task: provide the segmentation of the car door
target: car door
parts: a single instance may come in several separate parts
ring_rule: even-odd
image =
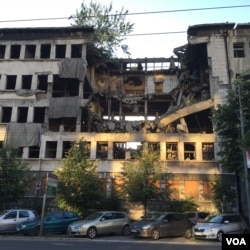
[[[1,231],[3,232],[7,232],[16,231],[17,220],[18,218],[18,212],[17,210],[14,210],[10,211],[3,217],[1,225]]]
[[[125,220],[125,215],[123,213],[119,212],[113,212],[111,229],[113,233],[121,233],[122,231],[123,224]]]
[[[112,225],[113,227],[113,216],[112,212],[107,212],[105,213],[104,213],[102,217],[101,217],[99,222],[98,223],[97,227],[98,233],[102,234],[111,233],[113,232]]]
[[[25,210],[19,210],[17,221],[18,222],[17,224],[21,223],[22,222],[26,221],[30,219],[30,215],[29,211]]]
[[[50,214],[44,219],[44,223],[43,228],[45,232],[62,232],[64,229],[64,224],[63,218],[64,220],[63,212],[54,212]]]
[[[174,231],[174,226],[173,215],[171,214],[167,214],[167,215],[163,217],[161,221],[159,223],[159,227],[161,232],[161,236],[164,237],[168,237],[173,235]]]
[[[224,217],[222,222],[223,224],[223,229],[222,229],[224,233],[228,233],[233,234],[242,233],[241,220],[240,216],[236,215],[228,215]]]
[[[178,236],[183,235],[185,230],[187,226],[187,222],[186,217],[182,214],[174,214],[174,235],[172,236]]]

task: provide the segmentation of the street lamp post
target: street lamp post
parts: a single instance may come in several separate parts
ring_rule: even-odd
[[[248,226],[250,226],[250,205],[249,190],[248,173],[247,159],[246,155],[246,151],[244,147],[243,148],[243,154],[244,172],[245,183],[246,195],[247,206],[248,220]],[[242,109],[241,96],[241,90],[239,84],[238,87],[238,92],[239,102],[240,120],[240,124],[241,132],[242,142],[244,143],[245,136],[244,121],[243,113]]]

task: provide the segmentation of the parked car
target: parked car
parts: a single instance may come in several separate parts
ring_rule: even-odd
[[[192,224],[188,218],[184,214],[180,213],[170,212],[150,212],[140,220],[131,224],[131,233],[136,236],[143,237],[150,237],[155,240],[157,240],[162,237],[179,236],[183,236],[186,238],[192,238]]]
[[[79,220],[80,220],[80,218],[76,213],[67,211],[54,211],[44,216],[43,224],[42,229],[42,234],[49,233],[61,233],[65,232],[66,233],[68,225],[73,222]],[[17,225],[16,230],[24,234],[25,235],[39,235],[41,228],[40,230],[41,224],[41,218],[40,216],[32,220],[20,223]]]
[[[228,234],[232,234],[243,233],[247,231],[247,224],[239,214],[217,214],[219,215],[209,216],[205,219],[203,223],[195,225],[193,229],[193,237],[197,239],[217,239],[218,241],[222,241],[222,234],[226,233]]]
[[[0,212],[0,233],[5,233],[16,232],[16,228],[17,224],[22,222],[31,220],[37,217],[37,213],[36,212],[32,210],[20,209],[10,209],[12,210],[7,210]]]
[[[68,235],[73,236],[86,236],[91,239],[95,238],[96,236],[101,234],[116,233],[120,234],[129,235],[130,233],[130,220],[127,214],[123,212],[113,211],[103,211],[99,212],[96,212],[90,215],[83,220],[74,222],[69,225],[68,228]]]
[[[199,224],[197,223],[202,223],[204,220],[210,213],[206,212],[200,212],[196,211],[194,212],[185,212],[184,215],[186,215],[192,223],[194,225]]]

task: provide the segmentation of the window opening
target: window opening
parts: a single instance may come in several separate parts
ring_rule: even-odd
[[[209,161],[214,160],[214,144],[212,143],[202,143],[202,156],[203,160],[207,160]]]
[[[184,159],[187,160],[195,160],[196,158],[195,147],[195,143],[184,143]]]
[[[66,50],[66,45],[56,45],[56,58],[65,58]]]
[[[97,142],[96,158],[99,159],[107,159],[108,157],[108,142],[99,142],[101,141]]]
[[[72,141],[63,141],[63,148],[62,157],[65,158],[68,151],[71,147],[72,143]]]
[[[178,144],[176,143],[166,143],[166,159],[169,160],[177,160],[178,158]]]
[[[48,85],[48,75],[38,75],[38,89],[44,91],[48,92],[47,91]]]
[[[51,49],[51,45],[49,44],[41,44],[40,54],[40,58],[42,59],[46,59],[50,58]]]
[[[22,78],[22,89],[31,89],[32,77],[32,75],[23,75]]]
[[[25,53],[24,58],[27,59],[31,59],[35,58],[36,45],[26,45],[25,49]]]
[[[44,123],[45,117],[45,107],[34,107],[34,115],[33,122],[36,123]]]
[[[7,123],[11,121],[12,107],[3,107],[2,110],[2,123]]]
[[[15,89],[17,76],[15,75],[7,75],[6,84],[6,89],[9,90],[13,90]]]
[[[71,58],[81,58],[82,56],[82,45],[80,44],[72,44],[71,47]]]
[[[113,145],[114,159],[125,159],[126,146],[126,142],[114,142]]]
[[[23,123],[27,122],[28,108],[29,107],[18,107],[18,109],[17,116],[18,114],[17,121],[19,123]]]
[[[6,47],[5,45],[0,45],[0,59],[4,59]]]
[[[40,148],[39,146],[30,146],[29,149],[29,158],[39,158]]]
[[[46,144],[45,158],[56,158],[57,144],[57,142],[55,141],[47,141]]]
[[[158,142],[148,142],[148,148],[150,152],[157,152],[157,154],[160,154],[160,143]]]
[[[19,59],[20,57],[21,45],[12,45],[11,48],[10,58],[13,59]]]
[[[234,53],[234,57],[237,58],[243,58],[245,57],[244,48],[244,43],[234,43],[233,45]]]

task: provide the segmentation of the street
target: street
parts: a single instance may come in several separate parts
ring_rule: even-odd
[[[221,250],[221,243],[216,242],[212,241],[205,241],[187,240],[182,237],[170,238],[166,238],[156,241],[149,239],[136,239],[130,236],[129,237],[121,236],[110,236],[98,237],[93,240],[86,238],[71,238],[55,237],[57,238],[49,237],[6,237],[0,235],[0,244],[2,250],[17,250],[21,249],[30,250],[45,250],[66,250],[70,249],[77,250],[83,249],[88,250],[101,250],[105,249],[114,250],[120,249],[118,250],[151,250],[157,248],[157,250],[165,250],[167,245],[168,250],[198,250],[202,247],[203,250]]]

